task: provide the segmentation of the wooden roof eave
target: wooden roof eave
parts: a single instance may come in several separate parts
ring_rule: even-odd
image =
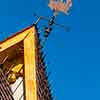
[[[32,25],[28,27],[19,32],[18,32],[12,36],[10,37],[9,37],[1,42],[0,43],[0,52],[1,52],[10,47],[16,44],[17,43],[18,43],[24,40],[27,35],[31,32],[36,33],[35,26]]]

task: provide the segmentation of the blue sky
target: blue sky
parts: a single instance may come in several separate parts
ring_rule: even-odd
[[[70,26],[71,30],[71,31],[67,33],[62,29],[56,26],[55,26],[53,31],[46,43],[45,52],[47,55],[46,57],[48,65],[48,71],[51,71],[52,73],[50,78],[52,86],[54,96],[56,97],[56,100],[100,100],[100,5],[99,7],[100,1],[98,0],[73,0],[73,6],[68,17],[63,14],[59,14],[56,20],[57,23],[63,24],[66,26]],[[0,40],[2,40],[28,26],[33,23],[34,23],[35,19],[33,15],[34,12],[36,12],[40,15],[47,16],[53,15],[52,14],[51,10],[47,7],[47,4],[48,0],[1,0],[0,3]],[[41,25],[44,24],[42,20]]]

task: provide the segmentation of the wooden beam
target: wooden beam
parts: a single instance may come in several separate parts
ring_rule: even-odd
[[[23,39],[24,41],[24,39],[33,29],[33,27],[30,28],[26,30],[21,32],[15,36],[7,40],[2,43],[0,43],[0,52],[1,52],[10,47],[22,41]]]
[[[24,40],[24,60],[25,68],[24,66],[25,80],[25,100],[37,100],[37,91],[36,76],[36,57],[35,59],[36,55],[36,51],[35,53],[36,49],[35,40],[35,32],[36,34],[35,29],[33,29],[33,31],[28,34],[28,35]]]

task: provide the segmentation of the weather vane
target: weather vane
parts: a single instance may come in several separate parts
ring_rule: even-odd
[[[44,28],[44,35],[43,44],[44,44],[52,30],[53,30],[53,26],[54,24],[60,27],[61,29],[62,27],[65,31],[69,32],[67,31],[70,31],[70,28],[65,26],[66,25],[59,24],[55,22],[55,19],[59,12],[60,13],[61,12],[65,14],[66,15],[68,15],[68,12],[72,6],[72,0],[65,0],[67,1],[61,0],[49,0],[48,6],[53,12],[53,17],[52,15],[50,19],[48,19],[48,18],[43,16],[39,16],[35,13],[34,16],[38,16],[37,22],[36,20],[35,25],[39,22],[40,18],[41,19],[48,21],[48,25],[45,27]]]

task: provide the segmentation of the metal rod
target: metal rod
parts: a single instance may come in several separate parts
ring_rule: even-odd
[[[5,63],[6,59],[7,61],[8,56],[8,54],[4,59],[2,63],[2,64]]]
[[[39,17],[38,18],[34,24],[36,25],[40,20],[42,17],[41,16]]]
[[[16,88],[13,93],[14,94],[19,87],[23,81],[23,78]]]
[[[19,99],[20,100],[21,100],[24,94],[24,92]]]

